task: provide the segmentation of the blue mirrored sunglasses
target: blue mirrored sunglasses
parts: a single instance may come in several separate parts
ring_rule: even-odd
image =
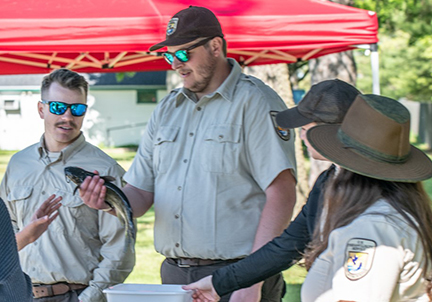
[[[168,64],[172,64],[175,56],[179,61],[184,63],[185,62],[189,61],[189,51],[200,46],[204,45],[209,41],[213,39],[215,37],[210,37],[205,39],[204,39],[189,47],[185,49],[177,50],[177,51],[173,53],[168,51],[163,53],[162,54],[167,62]]]
[[[48,104],[49,106],[49,111],[53,114],[58,115],[62,115],[66,112],[69,107],[71,111],[71,115],[79,117],[84,115],[87,109],[87,105],[86,104],[78,103],[68,104],[63,102],[55,101],[49,101],[41,100],[40,102],[44,104]]]

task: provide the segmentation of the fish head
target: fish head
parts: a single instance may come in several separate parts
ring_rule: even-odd
[[[67,181],[71,181],[75,183],[76,185],[80,185],[85,179],[88,176],[93,176],[96,174],[87,171],[83,169],[82,168],[69,166],[70,167],[65,167],[64,171],[66,178]]]

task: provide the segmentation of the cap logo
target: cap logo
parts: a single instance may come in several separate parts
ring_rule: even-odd
[[[291,136],[290,129],[286,129],[279,126],[276,121],[276,115],[280,112],[276,111],[270,111],[270,114],[273,125],[275,130],[277,134],[282,140],[287,141],[289,140]]]
[[[166,35],[168,36],[172,34],[176,31],[178,22],[179,19],[177,18],[173,18],[168,22],[167,26]]]
[[[358,238],[353,238],[348,241],[346,249],[346,256],[344,268],[345,268],[345,276],[350,280],[358,280],[365,276],[369,271],[371,269],[376,247],[377,246],[376,242],[371,240]]]

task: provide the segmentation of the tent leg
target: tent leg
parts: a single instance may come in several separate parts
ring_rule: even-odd
[[[371,59],[372,79],[372,90],[373,94],[380,95],[379,71],[379,62],[378,49],[378,45],[375,43],[370,45],[370,49],[371,53],[370,57]]]

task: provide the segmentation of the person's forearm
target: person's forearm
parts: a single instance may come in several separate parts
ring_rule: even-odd
[[[296,199],[295,180],[290,170],[285,170],[278,175],[278,176],[266,190],[266,203],[262,212],[255,239],[252,250],[254,252],[274,238],[280,235],[283,231],[288,226],[292,216],[292,214]]]
[[[132,208],[133,213],[133,217],[136,218],[140,217],[146,213],[150,209],[153,204],[154,193],[153,193],[138,189],[128,184],[123,188],[123,191],[127,197],[129,201]]]
[[[26,232],[26,230],[25,229],[15,234],[15,238],[16,237],[18,251],[19,251],[29,244],[35,241],[31,239]]]

